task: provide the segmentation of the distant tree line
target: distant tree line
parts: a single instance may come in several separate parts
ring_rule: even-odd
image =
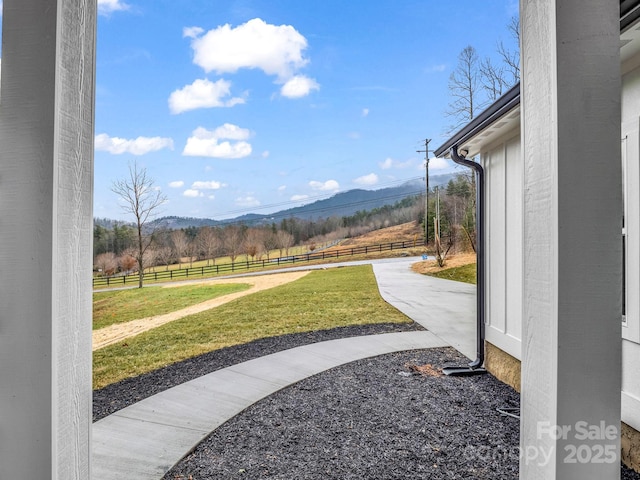
[[[406,197],[392,205],[365,211],[358,211],[350,216],[321,218],[309,220],[292,217],[266,225],[250,226],[240,223],[221,226],[190,227],[178,229],[161,228],[147,232],[145,240],[149,245],[143,256],[143,268],[168,266],[174,264],[191,264],[195,261],[205,260],[210,264],[220,257],[229,257],[233,262],[243,256],[251,260],[267,258],[275,251],[280,256],[288,256],[291,247],[305,245],[312,251],[319,245],[359,235],[382,228],[412,221],[420,222],[424,209],[422,195]],[[95,269],[108,276],[118,272],[131,272],[140,269],[137,256],[138,232],[135,224],[112,222],[95,222],[94,227],[94,249]]]
[[[168,269],[170,265],[191,266],[194,261],[207,261],[207,265],[215,264],[216,258],[229,257],[231,261],[269,259],[274,253],[281,257],[289,256],[291,247],[303,245],[311,252],[320,246],[336,241],[361,235],[379,229],[410,222],[424,226],[424,195],[408,196],[394,204],[368,210],[357,211],[352,215],[339,217],[334,216],[309,220],[292,217],[264,225],[248,225],[237,223],[218,226],[189,227],[178,229],[160,228],[145,234],[150,247],[144,251],[143,268],[156,267]],[[440,187],[440,218],[441,236],[449,249],[457,245],[462,248],[473,247],[475,226],[473,213],[475,206],[475,186],[470,175],[459,174],[444,188]],[[100,221],[94,224],[94,268],[106,276],[121,272],[134,272],[140,268],[136,257],[138,240],[136,225],[132,224]],[[436,195],[430,193],[429,222],[434,226]],[[433,228],[430,228],[430,241],[433,241]]]

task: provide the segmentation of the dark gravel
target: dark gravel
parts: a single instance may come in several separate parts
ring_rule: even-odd
[[[183,383],[220,369],[269,354],[296,347],[317,342],[357,336],[407,331],[424,330],[421,325],[413,322],[404,324],[390,323],[350,326],[318,331],[299,333],[261,339],[237,346],[224,348],[170,365],[137,377],[126,379],[93,392],[93,420],[96,421],[143,399]]]
[[[519,397],[515,391],[488,375],[469,377],[449,377],[419,374],[403,376],[410,372],[406,364],[432,365],[436,368],[465,361],[453,348],[442,348],[385,355],[352,363],[309,378],[283,390],[252,406],[219,428],[192,453],[167,474],[163,479],[248,479],[261,478],[284,479],[448,479],[453,478],[518,479],[518,454],[519,420],[499,414],[496,407],[518,407]]]
[[[452,348],[440,348],[384,355],[351,363],[314,376],[282,390],[255,404],[217,429],[190,454],[164,476],[164,480],[246,479],[410,479],[518,479],[519,420],[502,414],[496,409],[519,406],[519,394],[490,375],[466,377],[446,377],[438,373],[443,366],[464,364],[468,361]],[[226,366],[299,345],[348,336],[421,329],[418,325],[383,325],[353,327],[270,338],[204,355],[94,392],[94,417],[100,418],[140,399],[175,385]],[[640,480],[640,475],[622,466],[621,480]],[[426,374],[415,373],[409,365],[431,365]]]

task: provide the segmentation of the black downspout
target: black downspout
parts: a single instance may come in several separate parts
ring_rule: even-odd
[[[477,358],[468,364],[468,367],[445,367],[442,372],[447,375],[470,375],[486,373],[486,371],[482,366],[484,362],[485,352],[484,344],[485,338],[485,257],[484,224],[485,207],[484,194],[484,171],[481,165],[458,154],[458,146],[453,146],[450,150],[452,160],[458,164],[472,168],[475,172],[476,176],[476,275],[476,301],[477,305],[476,326],[476,336]]]

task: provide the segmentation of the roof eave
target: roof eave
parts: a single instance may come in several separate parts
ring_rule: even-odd
[[[455,145],[460,146],[489,126],[520,104],[520,84],[518,83],[480,114],[472,120],[459,131],[447,140],[444,144],[437,148],[434,152],[437,157],[441,157],[449,151],[451,147]]]

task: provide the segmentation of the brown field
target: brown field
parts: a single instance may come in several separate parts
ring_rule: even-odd
[[[445,257],[446,258],[444,267],[439,267],[437,264],[435,259],[418,262],[412,265],[412,270],[418,273],[425,274],[441,271],[448,268],[453,268],[477,262],[476,261],[476,253],[459,253]]]
[[[433,254],[431,247],[427,250],[423,243],[424,233],[421,227],[414,222],[411,222],[403,224],[385,228],[367,233],[363,235],[345,240],[338,245],[327,250],[327,251],[338,250],[348,247],[357,247],[395,242],[415,242],[415,247],[397,251],[397,255],[421,255],[427,253],[431,258]],[[447,255],[444,267],[439,267],[435,260],[420,261],[413,265],[412,269],[418,273],[425,274],[440,271],[447,268],[451,268],[465,265],[476,262],[476,257],[475,252],[457,252]],[[366,258],[375,258],[375,256],[385,257],[389,257],[391,252],[387,251],[379,255],[373,254],[368,254]]]
[[[393,242],[410,241],[414,241],[417,246],[423,246],[424,230],[413,222],[403,224],[376,230],[360,236],[348,239],[342,242],[336,248],[351,246],[355,247],[369,245]]]

